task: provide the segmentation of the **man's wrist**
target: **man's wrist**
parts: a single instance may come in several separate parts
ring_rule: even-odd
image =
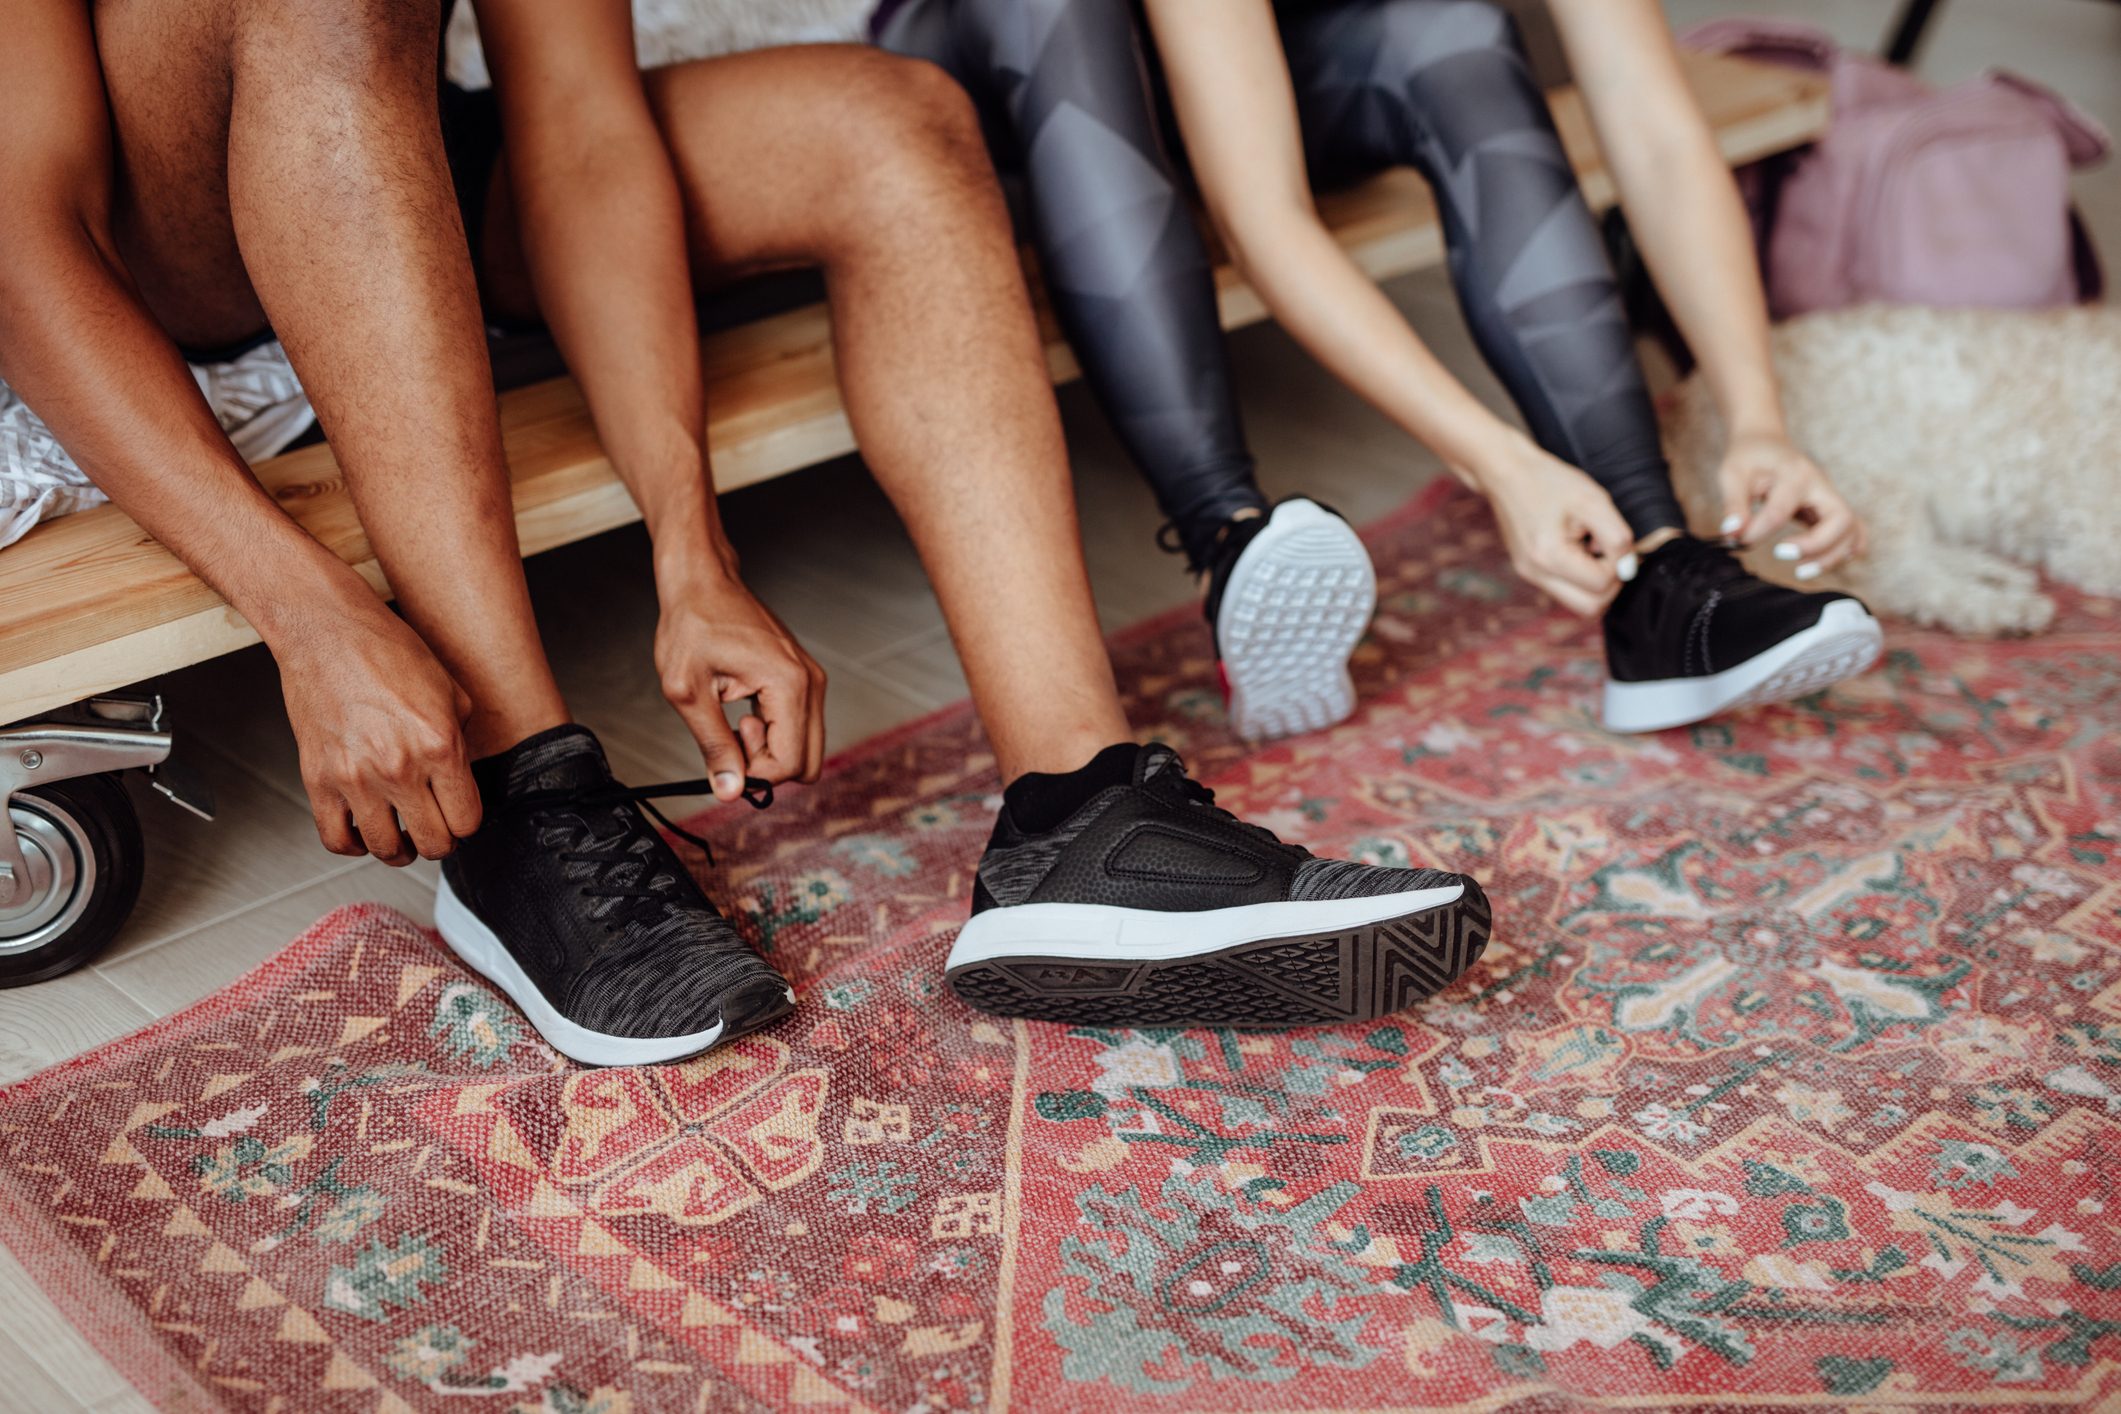
[[[349,616],[383,608],[383,599],[356,570],[299,530],[282,554],[258,557],[253,563],[261,567],[260,573],[247,575],[242,583],[219,586],[227,599],[256,630],[276,658],[318,642],[330,642]]]

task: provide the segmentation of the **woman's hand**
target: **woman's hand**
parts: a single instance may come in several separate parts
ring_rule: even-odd
[[[1780,433],[1735,434],[1720,465],[1718,481],[1727,515],[1720,526],[1722,534],[1747,547],[1767,540],[1794,522],[1802,533],[1775,546],[1775,558],[1797,562],[1796,577],[1809,581],[1867,549],[1867,532],[1861,520],[1827,478],[1821,468]]]
[[[366,853],[397,867],[415,857],[442,858],[481,824],[481,803],[461,728],[473,704],[419,637],[364,586],[357,586],[351,603],[323,629],[273,643],[290,721],[298,743],[301,774],[321,840],[332,853],[357,856]]]
[[[1507,468],[1497,468],[1477,477],[1477,484],[1494,508],[1513,567],[1525,579],[1580,616],[1595,617],[1603,613],[1635,569],[1634,534],[1605,490],[1585,473],[1527,442]]]
[[[776,784],[792,779],[815,782],[823,765],[825,673],[781,622],[757,600],[724,562],[696,561],[690,568],[657,580],[662,609],[653,649],[664,696],[683,718],[699,744],[718,799],[732,801],[741,794],[747,774]],[[722,709],[725,702],[754,698],[756,711],[741,718],[733,733]]]

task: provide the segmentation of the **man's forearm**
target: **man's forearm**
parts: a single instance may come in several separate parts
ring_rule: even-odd
[[[704,393],[680,198],[659,134],[644,113],[602,141],[531,143],[510,164],[520,195],[523,235],[539,305],[584,392],[607,454],[638,504],[655,546],[659,579],[697,565],[734,570],[734,556],[720,530],[705,443]]]
[[[257,483],[220,428],[177,350],[85,228],[68,219],[11,222],[0,238],[8,260],[0,278],[0,372],[104,492],[249,620],[268,641],[310,633],[348,593],[370,593],[357,575],[287,517]]]

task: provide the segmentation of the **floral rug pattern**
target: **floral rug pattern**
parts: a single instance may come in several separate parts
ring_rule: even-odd
[[[1384,577],[1378,621],[1356,664],[1365,709],[1336,730],[1250,753],[1225,735],[1201,627],[1181,614],[1124,637],[1117,653],[1137,724],[1177,746],[1230,806],[1323,850],[1468,868],[1495,901],[1496,937],[1475,973],[1425,1008],[1372,1025],[1280,1034],[1069,1029],[983,1018],[938,985],[997,788],[976,722],[958,708],[862,747],[768,812],[714,811],[698,822],[725,864],[708,883],[802,987],[800,1014],[775,1030],[673,1068],[591,1071],[566,1065],[417,926],[376,907],[337,912],[257,973],[196,1008],[0,1095],[0,1232],[71,1318],[150,1396],[169,1407],[373,1411],[473,1407],[561,1414],[743,1409],[1537,1409],[1781,1405],[2112,1407],[2121,1392],[2121,884],[2121,606],[2063,593],[2056,630],[2034,641],[1978,642],[1895,628],[1878,671],[1804,702],[1640,739],[1597,728],[1595,639],[1514,584],[1478,505],[1434,496],[1371,531]]]

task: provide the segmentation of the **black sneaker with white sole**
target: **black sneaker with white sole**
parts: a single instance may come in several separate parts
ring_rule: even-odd
[[[1123,743],[1068,776],[1027,776],[1012,784],[977,873],[972,914],[950,952],[945,974],[958,995],[979,1010],[1079,1025],[1285,1027],[1369,1019],[1403,1009],[1452,983],[1482,954],[1489,933],[1490,907],[1478,884],[1463,874],[1323,860],[1223,811],[1167,746]]]
[[[1604,631],[1609,673],[1602,710],[1605,727],[1618,732],[1646,732],[1700,721],[1729,709],[1799,697],[1859,674],[1875,661],[1883,644],[1880,626],[1860,601],[1839,592],[1804,592],[1767,582],[1748,573],[1728,549],[1681,535],[1643,557],[1634,579],[1623,587],[1605,614]]]
[[[1357,703],[1347,661],[1370,622],[1376,599],[1375,574],[1369,555],[1356,533],[1339,514],[1304,497],[1291,497],[1263,515],[1229,522],[1209,562],[1209,589],[1203,609],[1213,630],[1233,729],[1247,740],[1265,740],[1323,728],[1351,716]]]
[[[586,1065],[636,1065],[672,1062],[773,1022],[792,1010],[795,998],[786,980],[749,947],[711,903],[642,809],[648,796],[703,793],[705,782],[632,789],[614,782],[599,743],[587,729],[571,725],[550,729],[474,766],[484,805],[484,824],[444,861],[436,906],[437,928],[456,955],[508,995],[553,1048]]]

